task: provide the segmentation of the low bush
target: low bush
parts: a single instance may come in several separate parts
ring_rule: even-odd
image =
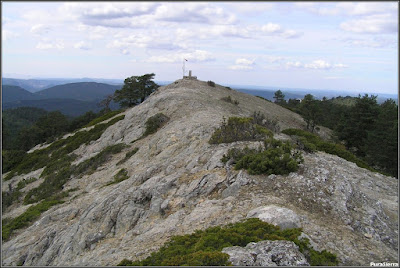
[[[228,97],[224,97],[220,99],[223,100],[223,101],[237,105],[239,104],[239,101],[232,99],[231,96],[226,96]]]
[[[151,117],[146,121],[145,126],[146,124],[146,129],[142,136],[143,137],[145,137],[149,135],[154,133],[165,124],[168,122],[169,118],[170,117],[168,117],[162,113],[159,113]]]
[[[257,218],[252,218],[241,222],[220,227],[211,227],[205,230],[198,230],[191,234],[171,237],[171,240],[158,250],[142,261],[132,261],[124,259],[117,265],[121,266],[181,266],[186,265],[195,266],[206,265],[213,266],[230,265],[229,256],[220,251],[226,247],[237,246],[244,247],[251,242],[258,242],[264,240],[287,240],[292,241],[299,246],[300,251],[305,255],[309,262],[313,262],[316,265],[338,265],[335,255],[331,254],[332,257],[329,263],[320,254],[327,255],[316,251],[311,248],[308,240],[304,239],[299,240],[298,238],[301,233],[301,228],[282,230],[278,227],[262,221]],[[307,252],[313,252],[312,256]]]
[[[229,150],[227,154],[223,156],[222,161],[225,162],[232,158],[236,169],[246,169],[251,175],[260,174],[268,175],[272,174],[283,175],[288,174],[291,172],[297,171],[299,164],[304,161],[299,151],[294,151],[292,146],[287,142],[284,143],[278,140],[271,138],[264,140],[264,149],[261,148],[257,149],[247,149],[249,148],[240,149],[234,148]]]
[[[207,85],[213,87],[215,87],[215,82],[211,81],[207,81]]]
[[[304,130],[298,129],[286,129],[281,132],[291,136],[298,136],[298,144],[301,148],[305,148],[305,150],[311,152],[316,150],[323,151],[330,154],[336,155],[349,161],[354,163],[361,168],[365,168],[371,171],[375,172],[377,171],[372,168],[365,162],[356,157],[355,155],[350,152],[342,145],[329,142],[323,140],[318,136]]]
[[[265,139],[267,137],[272,137],[273,135],[271,131],[261,126],[254,123],[253,118],[230,117],[226,123],[225,118],[223,118],[222,126],[215,130],[210,139],[208,143],[212,144],[229,143],[237,141],[257,141]]]

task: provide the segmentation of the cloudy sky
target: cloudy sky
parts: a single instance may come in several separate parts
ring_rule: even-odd
[[[191,69],[200,80],[211,80],[221,84],[275,86],[314,89],[352,90],[364,92],[398,93],[398,2],[248,2],[2,2],[2,75],[6,77],[77,78],[87,77],[123,79],[130,76],[154,72],[157,80],[173,81],[182,77],[182,59],[187,59],[186,70]]]

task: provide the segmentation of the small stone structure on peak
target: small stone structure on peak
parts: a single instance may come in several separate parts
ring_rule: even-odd
[[[183,79],[186,79],[197,80],[197,76],[192,76],[192,70],[189,70],[189,75],[187,76],[183,76]]]

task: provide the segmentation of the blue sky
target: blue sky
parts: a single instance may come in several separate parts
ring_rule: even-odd
[[[221,84],[273,86],[314,89],[325,89],[398,94],[398,1],[380,2],[247,2],[2,2],[2,75],[6,77],[27,78],[39,77],[44,78],[80,78],[85,77],[119,79],[154,72],[157,80],[173,81],[182,77],[182,62],[186,57],[186,70],[191,69],[200,80],[211,80]]]

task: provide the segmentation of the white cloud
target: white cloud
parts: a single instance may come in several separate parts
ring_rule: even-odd
[[[261,31],[263,31],[265,33],[270,34],[281,33],[283,31],[281,26],[277,24],[271,23],[267,23],[269,24],[264,25],[261,27]]]
[[[147,35],[143,34],[134,34],[120,39],[116,39],[107,45],[108,48],[125,48],[134,47],[150,49],[175,50],[183,48],[178,44],[169,38],[160,36],[156,33],[150,34]]]
[[[245,2],[242,2],[238,3],[225,3],[226,6],[232,10],[236,11],[235,12],[247,15],[256,15],[272,10],[275,6],[277,4],[270,2],[257,2],[256,4],[252,3]]]
[[[254,60],[250,60],[245,58],[239,58],[235,60],[235,65],[228,66],[228,69],[235,70],[253,70],[255,65]]]
[[[240,58],[236,60],[235,63],[239,65],[252,65],[254,64],[254,60],[249,60],[244,58]]]
[[[321,3],[311,2],[302,2],[294,3],[294,6],[303,9],[312,13],[317,14],[322,16],[327,15],[338,15],[355,16],[359,16],[379,14],[387,13],[398,14],[398,4],[394,2],[373,2],[367,1],[369,2],[345,2],[335,3],[325,2]]]
[[[227,12],[224,9],[212,4],[208,3],[203,3],[189,2],[184,4],[178,3],[164,3],[158,7],[155,13],[155,19],[165,21],[183,23],[191,23],[214,24],[232,24],[238,21],[234,14]]]
[[[295,62],[287,62],[286,65],[287,67],[292,68],[299,68],[303,67],[303,64],[301,62],[297,61]]]
[[[243,65],[234,65],[227,67],[232,70],[250,70],[255,69],[251,66]]]
[[[51,29],[51,27],[47,25],[41,24],[37,24],[32,26],[30,32],[37,35],[41,35],[49,33]]]
[[[2,32],[2,41],[8,41],[14,38],[19,36],[20,35],[16,33],[8,30],[3,29]]]
[[[344,13],[350,15],[369,15],[382,13],[393,12],[397,13],[396,9],[398,9],[398,4],[394,2],[359,2],[356,3],[352,2],[340,2],[342,3],[338,3],[336,7],[339,9]]]
[[[347,31],[358,33],[380,34],[385,33],[394,33],[398,32],[398,22],[396,18],[389,14],[381,14],[377,15],[372,15],[368,16],[358,19],[347,21],[340,24],[340,28]]]
[[[323,70],[327,70],[335,68],[335,69],[340,68],[347,68],[347,65],[341,63],[333,64],[330,63],[326,61],[319,59],[320,60],[315,60],[310,63],[303,63],[299,61],[295,61],[287,62],[286,65],[287,68],[297,68],[306,69]]]
[[[74,2],[70,2],[65,4],[60,8],[63,12],[67,12],[76,16],[81,19],[85,20],[96,19],[113,19],[118,18],[140,16],[140,15],[151,14],[159,5],[159,3],[149,2],[88,2],[82,3]]]
[[[190,62],[201,62],[214,61],[215,57],[209,52],[201,50],[194,50],[196,51],[181,53],[175,53],[158,56],[153,56],[146,60],[145,59],[146,62],[165,63],[175,63],[182,62],[183,59],[187,59]]]
[[[290,29],[284,29],[281,25],[273,23],[269,23],[267,24],[260,27],[262,28],[258,29],[263,33],[267,35],[279,36],[285,38],[295,38],[300,37],[303,33],[295,31],[296,30]]]
[[[60,50],[65,48],[64,42],[62,40],[58,40],[54,42],[50,41],[43,41],[39,42],[36,46],[37,49],[42,49],[44,50],[49,49],[58,49]]]
[[[92,45],[88,43],[85,42],[85,41],[81,41],[79,42],[75,44],[74,43],[74,48],[85,50],[90,50],[92,47]]]
[[[332,65],[329,63],[323,60],[315,60],[311,63],[307,64],[304,65],[305,68],[310,69],[328,69],[332,68]]]
[[[376,37],[372,38],[348,38],[340,39],[340,41],[342,41],[346,43],[348,47],[357,47],[378,48],[397,48],[398,44],[397,37]]]

